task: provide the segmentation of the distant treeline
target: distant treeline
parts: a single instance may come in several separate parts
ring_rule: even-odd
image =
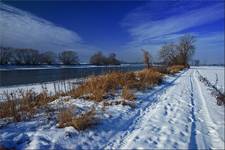
[[[74,51],[64,51],[57,54],[51,51],[41,52],[37,50],[31,49],[26,49],[10,48],[0,47],[0,64],[10,64],[23,65],[46,64],[64,64],[68,65],[73,64],[79,64],[79,59],[78,54]],[[176,65],[180,65],[189,66],[189,63],[195,51],[195,41],[196,41],[195,37],[189,34],[180,37],[177,43],[166,43],[160,48],[159,53],[159,60],[161,64],[169,66]],[[99,65],[118,65],[122,62],[116,58],[116,54],[114,53],[109,54],[109,56],[104,56],[101,52],[97,52],[91,56],[89,60],[90,64]],[[146,64],[148,68],[152,66],[153,58],[149,52],[149,51],[142,49],[143,55],[144,64]],[[199,60],[195,60],[194,63],[195,65],[199,65]]]
[[[41,52],[37,50],[33,49],[15,48],[4,47],[0,47],[0,64],[3,65],[7,64],[24,65],[48,64],[66,64],[64,65],[79,64],[79,59],[78,54],[74,51],[64,51],[60,53],[57,54],[51,51]],[[96,52],[90,59],[90,63],[96,65],[119,65],[120,61],[116,58],[116,54],[112,53],[108,57],[104,56],[101,52]]]

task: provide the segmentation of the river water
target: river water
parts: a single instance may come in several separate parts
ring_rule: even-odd
[[[135,71],[140,70],[144,68],[144,65],[138,64],[126,65],[128,64],[124,65],[114,66],[103,66],[81,65],[77,65],[65,66],[61,65],[35,66],[0,66],[0,87],[7,86],[18,85],[36,83],[40,83],[53,81],[70,79],[77,78],[81,78],[86,77],[92,75],[97,75],[107,73],[113,71],[123,71],[121,72]]]

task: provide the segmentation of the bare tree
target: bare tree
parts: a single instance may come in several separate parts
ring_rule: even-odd
[[[98,52],[96,53],[90,57],[90,63],[96,65],[104,65],[106,60],[105,56],[100,52]]]
[[[164,44],[161,48],[159,52],[160,58],[163,62],[164,64],[169,65],[173,65],[178,63],[177,56],[178,56],[177,45],[176,45],[173,43],[167,43],[169,44]]]
[[[178,47],[179,55],[178,60],[179,58],[179,63],[183,65],[188,66],[188,62],[194,53],[195,49],[195,48],[194,44],[196,40],[195,41],[195,37],[189,34],[185,34],[187,35],[182,36],[180,39]]]
[[[73,51],[63,51],[63,52],[59,54],[59,58],[63,64],[68,64],[66,65],[74,64],[78,64],[79,63],[79,59],[77,53]]]
[[[13,59],[16,64],[38,64],[39,62],[39,52],[37,50],[29,49],[16,49],[14,50]]]
[[[120,61],[116,58],[116,54],[114,53],[110,53],[112,54],[108,54],[110,55],[108,56],[106,61],[108,61],[106,63],[110,65],[119,65],[120,63]]]
[[[149,63],[153,60],[151,60],[152,58],[149,52],[143,49],[142,48],[144,60],[144,64],[146,64],[148,69],[149,67],[150,69],[151,63]]]
[[[164,64],[169,65],[177,65],[175,64],[189,66],[188,63],[190,59],[194,53],[195,49],[194,42],[195,44],[195,40],[194,36],[188,34],[181,37],[179,42],[178,45],[174,44],[175,43],[164,44],[160,50],[159,54],[161,59],[162,60]]]
[[[0,64],[3,64],[1,65],[6,64],[10,63],[10,61],[12,53],[10,48],[6,48],[0,47]]]
[[[56,58],[56,54],[55,53],[51,51],[48,51],[40,54],[40,59],[41,63],[47,64],[51,64],[55,63]]]

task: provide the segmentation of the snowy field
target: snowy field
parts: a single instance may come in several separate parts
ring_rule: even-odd
[[[224,89],[225,82],[224,78],[225,74],[225,68],[223,67],[198,67],[198,70],[202,76],[207,77],[208,80],[214,84],[216,82],[216,78],[218,78],[218,83],[217,88],[221,88]]]
[[[47,114],[41,110],[32,120],[28,121],[8,124],[0,127],[0,145],[8,148],[25,149],[150,149],[185,149],[189,148],[206,149],[224,149],[225,140],[224,135],[224,106],[218,106],[214,97],[210,93],[207,87],[198,80],[199,73],[210,80],[211,82],[215,82],[217,73],[218,79],[218,86],[224,89],[224,67],[196,67],[184,71],[174,76],[167,76],[162,84],[150,90],[143,92],[135,92],[137,99],[135,108],[120,105],[108,106],[103,107],[103,103],[98,103],[81,99],[70,99],[67,97],[57,99],[49,104],[51,108],[59,108],[71,106],[75,106],[78,111],[90,110],[93,106],[97,110],[98,124],[84,131],[76,131],[73,127],[57,128],[57,115],[51,112]],[[118,96],[114,100],[115,101],[122,99]],[[4,120],[0,120],[0,123],[4,124]]]

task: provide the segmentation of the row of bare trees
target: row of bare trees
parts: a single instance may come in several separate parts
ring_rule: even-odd
[[[7,48],[1,47],[0,50],[0,64],[4,65],[5,64],[27,65],[42,64],[53,64],[60,63],[68,65],[73,64],[79,64],[79,59],[77,53],[73,51],[64,51],[58,54],[58,55],[55,53],[51,51],[44,52],[40,53],[38,50],[30,49],[25,49]],[[116,58],[116,54],[115,53],[111,53],[108,57],[104,56],[101,52],[97,52],[90,57],[90,63],[96,65],[119,65],[120,61]]]
[[[49,51],[41,53],[37,50],[31,49],[25,49],[11,48],[7,48],[1,47],[0,50],[0,64],[4,65],[5,64],[10,64],[25,65],[44,64],[55,64],[57,60],[58,59],[61,63],[66,64],[77,64],[79,63],[79,59],[77,53],[73,51],[64,51],[58,54],[58,55],[55,53],[51,51]]]
[[[77,53],[73,51],[64,51],[58,54],[58,55],[51,51],[49,51],[41,53],[37,50],[31,49],[25,49],[5,48],[0,48],[0,64],[36,64],[53,64],[57,63],[70,64],[77,64],[79,63],[79,59]],[[181,65],[188,66],[188,63],[190,59],[194,53],[195,49],[195,40],[194,36],[190,35],[185,35],[180,38],[178,43],[177,44],[173,43],[167,43],[162,46],[159,52],[159,54],[160,58],[163,63],[164,64],[168,66],[173,65]],[[91,56],[89,61],[91,64],[98,65],[119,65],[120,61],[116,58],[116,54],[114,53],[109,54],[109,57],[105,56],[100,52],[98,52]],[[142,50],[144,55],[144,62],[147,66],[148,68],[151,67],[152,63],[152,58],[149,52],[145,50]],[[59,62],[55,61],[59,60]]]
[[[163,64],[167,66],[176,65],[180,65],[189,66],[189,62],[195,51],[195,37],[189,34],[182,36],[177,44],[173,43],[167,43],[162,46],[159,51],[159,56]],[[151,66],[152,62],[152,58],[149,52],[145,50],[141,50],[143,51],[144,62],[148,68]]]

